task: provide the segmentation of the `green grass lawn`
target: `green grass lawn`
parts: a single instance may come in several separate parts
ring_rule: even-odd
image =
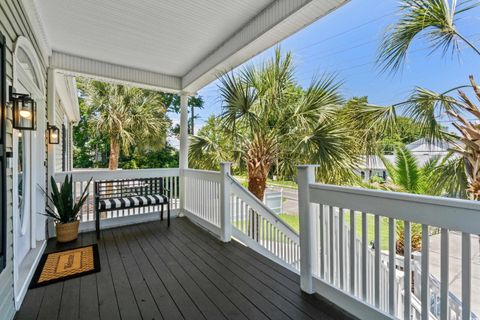
[[[280,187],[297,189],[298,187],[298,185],[293,181],[285,181],[268,179],[267,181],[267,185],[270,186],[275,186]],[[246,176],[233,176],[245,187],[247,187],[247,180]]]
[[[380,220],[380,242],[382,250],[388,250],[388,219],[383,216]],[[278,216],[291,227],[299,233],[299,219],[297,215],[281,214]],[[367,215],[367,234],[368,243],[374,240],[374,215]],[[355,221],[356,227],[356,233],[359,238],[362,236],[362,227],[361,225],[362,221],[361,214],[357,213]],[[350,224],[350,214],[346,212],[345,217],[345,223]]]
[[[279,217],[285,222],[293,229],[298,232],[299,232],[299,219],[297,215],[283,214],[279,214]]]

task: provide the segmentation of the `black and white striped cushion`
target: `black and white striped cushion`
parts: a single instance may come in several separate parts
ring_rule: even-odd
[[[101,210],[113,210],[134,207],[163,204],[167,202],[167,198],[162,195],[148,195],[146,196],[134,196],[121,198],[103,199],[99,201],[98,208]]]

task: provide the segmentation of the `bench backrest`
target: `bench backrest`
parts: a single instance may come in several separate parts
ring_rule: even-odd
[[[164,179],[160,177],[158,178],[132,179],[111,180],[95,181],[94,185],[95,191],[95,197],[99,199],[120,198],[132,196],[144,196],[156,194],[164,195]]]

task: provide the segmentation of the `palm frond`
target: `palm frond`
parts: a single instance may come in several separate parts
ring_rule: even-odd
[[[399,20],[394,24],[390,26],[383,38],[377,57],[377,62],[383,72],[390,70],[394,72],[400,70],[406,58],[409,49],[414,39],[417,38],[426,39],[432,51],[440,49],[444,54],[450,51],[454,52],[458,50],[458,40],[460,39],[464,41],[478,53],[478,49],[458,32],[455,23],[457,16],[478,6],[480,3],[469,0],[462,1],[458,3],[454,0],[450,4],[448,0],[401,0],[399,10]]]
[[[434,143],[440,141],[453,141],[456,137],[444,129],[438,121],[438,119],[448,114],[448,112],[459,112],[459,108],[461,104],[458,100],[453,97],[443,93],[439,93],[423,88],[418,87],[407,101],[401,104],[404,109],[404,113],[422,128],[422,134],[429,142]]]
[[[403,187],[407,190],[412,193],[417,193],[419,188],[419,181],[420,175],[418,166],[417,161],[410,151],[405,148],[398,148],[395,162],[397,170],[396,179],[395,183]]]
[[[242,79],[231,72],[222,75],[219,79],[220,84],[219,85],[220,94],[223,101],[221,117],[226,128],[233,131],[237,123],[242,122],[251,127],[252,128],[256,128],[258,123],[257,115],[253,111],[253,107],[257,100],[257,91],[249,83],[245,83]]]
[[[443,159],[430,176],[429,193],[451,197],[466,199],[469,197],[467,191],[469,184],[466,173],[465,162],[463,158],[458,156],[453,153],[451,153]]]

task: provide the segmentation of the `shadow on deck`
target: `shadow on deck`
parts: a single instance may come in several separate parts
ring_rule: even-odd
[[[137,319],[279,319],[349,319],[346,315],[316,295],[304,295],[299,288],[299,276],[234,241],[228,244],[222,243],[184,218],[173,219],[170,229],[166,229],[166,222],[154,222],[112,229],[103,231],[99,246],[101,272],[34,289],[29,290],[15,319],[69,319],[122,319],[126,320]],[[96,240],[93,233],[81,234],[76,243],[60,246],[53,240],[49,241],[47,252],[94,243]]]

